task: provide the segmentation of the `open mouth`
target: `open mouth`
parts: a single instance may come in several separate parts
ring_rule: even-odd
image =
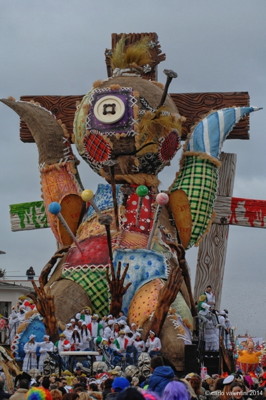
[[[154,142],[149,142],[142,146],[138,149],[136,149],[130,152],[119,152],[119,154],[114,154],[110,157],[113,159],[116,159],[121,156],[131,156],[135,155],[141,151],[145,148],[149,146],[157,144]]]

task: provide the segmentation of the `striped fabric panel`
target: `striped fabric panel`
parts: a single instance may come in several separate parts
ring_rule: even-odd
[[[187,146],[187,151],[203,152],[216,158],[218,158],[220,154],[223,142],[232,130],[237,122],[242,118],[252,112],[258,110],[253,107],[233,107],[219,110],[213,112],[197,124],[192,133]]]
[[[197,243],[200,238],[205,232],[211,219],[217,187],[218,175],[217,167],[207,159],[201,159],[196,156],[186,156],[184,162],[184,164],[180,172],[171,189],[172,192],[178,189],[183,190],[187,195],[189,199],[192,218],[192,232],[190,242],[188,247],[190,247]]]

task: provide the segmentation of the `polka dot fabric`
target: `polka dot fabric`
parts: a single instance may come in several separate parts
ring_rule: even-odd
[[[137,294],[133,298],[129,310],[128,316],[130,323],[134,322],[138,326],[142,326],[143,324],[150,316],[154,311],[156,307],[159,292],[163,285],[162,281],[160,279],[156,279],[144,285],[138,290]]]
[[[121,221],[122,225],[122,229],[144,233],[148,235],[151,229],[153,222],[153,218],[152,205],[154,201],[153,197],[149,195],[146,196],[141,199],[139,197],[135,192],[128,197],[126,209],[125,214]],[[135,217],[139,214],[138,218]],[[139,213],[137,212],[139,207]]]

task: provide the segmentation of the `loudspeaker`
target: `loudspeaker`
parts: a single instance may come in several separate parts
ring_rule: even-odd
[[[200,371],[200,365],[198,357],[198,353],[197,346],[196,344],[193,344],[189,345],[185,345],[184,360],[185,375],[186,374],[192,372],[198,373],[199,375]]]
[[[217,374],[219,374],[219,352],[216,352],[206,351],[204,355],[204,365],[207,369],[207,371],[208,375]]]

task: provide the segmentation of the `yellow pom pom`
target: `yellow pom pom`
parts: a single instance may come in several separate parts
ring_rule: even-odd
[[[81,193],[81,197],[84,202],[90,202],[92,199],[94,195],[93,191],[88,189],[86,190],[85,190]]]

